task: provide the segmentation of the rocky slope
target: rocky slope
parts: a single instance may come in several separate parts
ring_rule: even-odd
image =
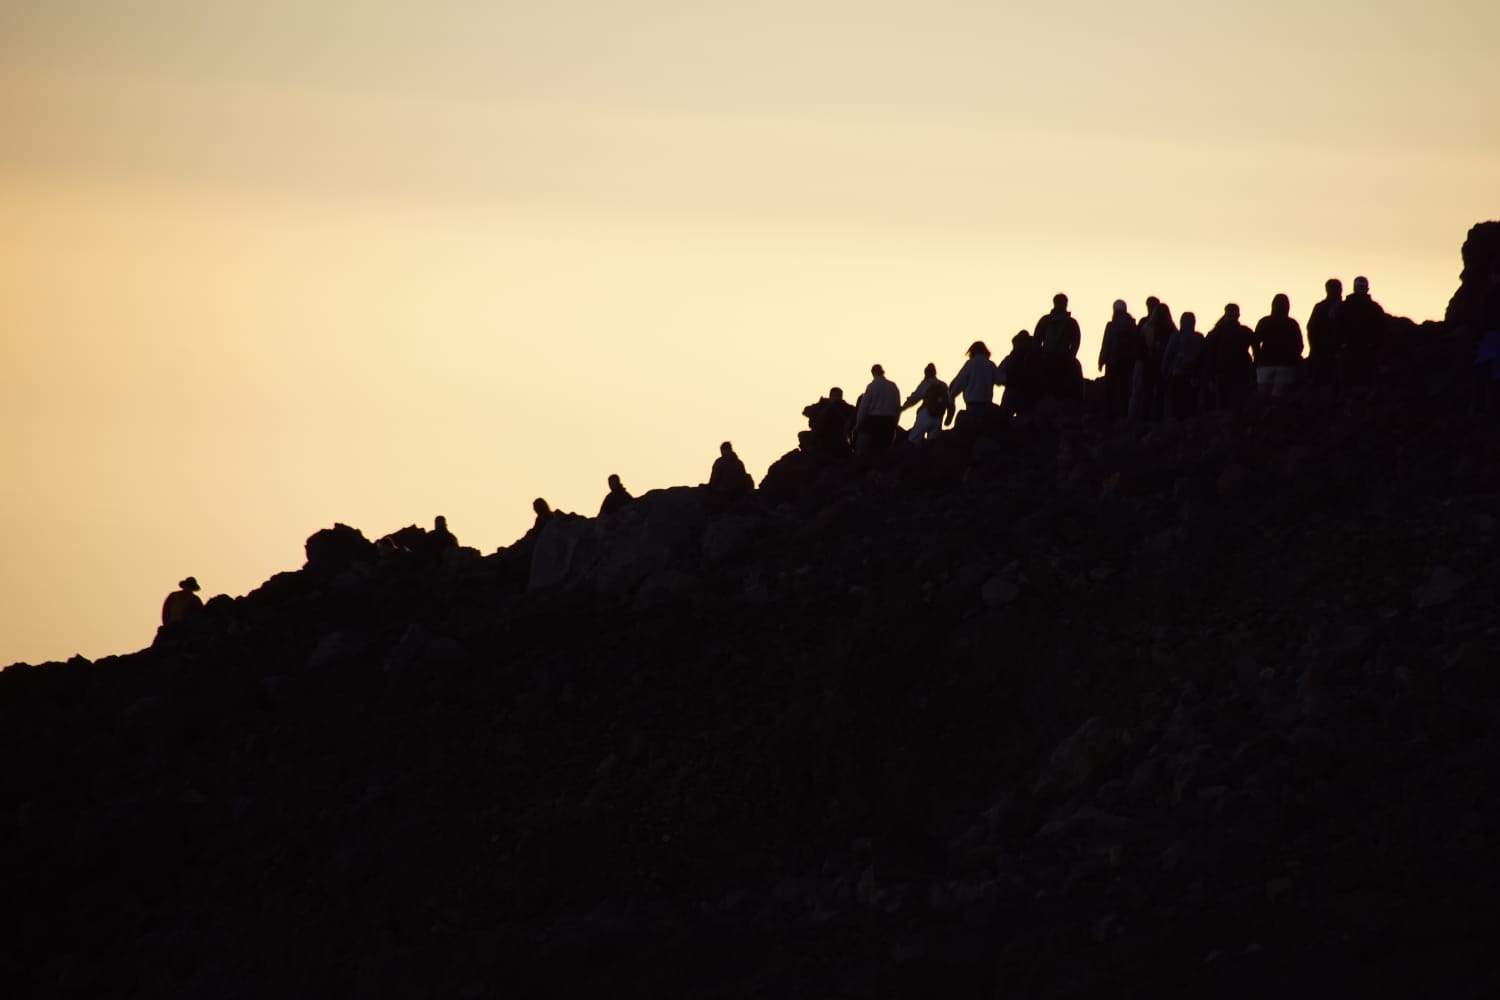
[[[1385,386],[1354,399],[1304,394],[1244,413],[1131,430],[1064,407],[1021,418],[996,434],[833,464],[789,453],[752,497],[729,504],[695,488],[658,491],[608,519],[561,519],[498,554],[376,547],[343,527],[310,538],[308,566],[206,610],[137,655],[0,671],[0,877],[7,901],[0,975],[12,996],[1036,996],[1491,995],[1500,989],[1487,918],[1500,882],[1500,561],[1500,439],[1464,409],[1468,335],[1404,323]]]

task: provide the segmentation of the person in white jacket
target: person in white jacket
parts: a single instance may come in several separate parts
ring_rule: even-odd
[[[994,386],[1000,382],[1001,377],[987,347],[983,341],[976,341],[968,349],[968,359],[950,384],[950,400],[944,424],[952,424],[955,416],[955,398],[961,395],[965,402],[966,411],[973,417],[993,409]]]
[[[909,435],[909,441],[913,443],[936,438],[941,431],[944,414],[950,406],[949,387],[938,378],[935,365],[929,362],[924,369],[924,379],[902,405],[902,411],[919,405],[913,428]]]
[[[871,367],[872,380],[858,402],[855,423],[855,451],[859,452],[872,448],[881,449],[888,448],[892,442],[901,409],[899,389],[894,383],[885,378],[883,367],[878,363]]]

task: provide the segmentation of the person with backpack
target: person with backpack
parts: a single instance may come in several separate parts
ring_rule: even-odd
[[[914,444],[920,441],[935,439],[941,431],[943,419],[949,405],[950,396],[948,385],[938,378],[935,364],[929,362],[924,369],[924,379],[900,407],[903,412],[914,406],[919,406],[913,428],[909,434],[909,441]]]

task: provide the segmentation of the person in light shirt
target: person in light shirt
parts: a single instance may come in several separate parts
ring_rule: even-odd
[[[872,380],[861,397],[856,409],[855,430],[855,449],[857,453],[870,449],[885,449],[891,445],[902,407],[898,387],[885,377],[884,369],[879,363],[871,367]]]

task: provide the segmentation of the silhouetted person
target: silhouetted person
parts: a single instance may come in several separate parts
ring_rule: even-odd
[[[555,514],[545,499],[538,497],[533,502],[532,507],[535,514],[533,529],[540,529],[546,522],[552,518]]]
[[[882,366],[876,363],[871,369],[872,380],[861,397],[857,409],[855,423],[855,451],[857,455],[868,448],[881,449],[889,448],[893,440],[901,409],[900,396],[897,386],[886,378]]]
[[[1214,408],[1235,411],[1241,407],[1252,386],[1252,364],[1249,354],[1252,331],[1240,322],[1240,307],[1230,302],[1225,307],[1223,315],[1205,337],[1205,373],[1208,380]]]
[[[731,442],[726,441],[721,444],[719,457],[713,464],[708,484],[711,490],[727,497],[735,497],[747,494],[754,491],[754,483],[742,462],[733,450]]]
[[[804,408],[802,412],[809,422],[809,431],[805,432],[806,438],[799,434],[799,443],[803,446],[803,450],[828,455],[844,455],[850,450],[850,440],[855,418],[855,408],[845,401],[841,387],[832,387],[827,396]]]
[[[1104,331],[1098,363],[1099,370],[1104,372],[1106,414],[1111,419],[1123,419],[1128,412],[1134,368],[1144,357],[1144,345],[1135,319],[1129,314],[1127,304],[1123,299],[1116,299],[1113,305],[1113,314]]]
[[[623,486],[618,474],[611,474],[607,479],[609,490],[600,507],[599,516],[607,515],[622,509],[631,503],[634,498]]]
[[[1294,383],[1304,344],[1301,327],[1290,315],[1290,303],[1287,295],[1279,293],[1272,298],[1271,313],[1258,322],[1252,337],[1252,348],[1258,389],[1261,395],[1282,396]]]
[[[202,609],[203,605],[197,593],[201,588],[194,577],[190,576],[179,582],[179,589],[168,595],[162,607],[162,626],[169,626],[185,620]]]
[[[1359,276],[1354,279],[1353,292],[1343,302],[1336,317],[1338,334],[1341,345],[1342,383],[1354,388],[1372,385],[1377,370],[1380,353],[1384,346],[1386,315],[1382,307],[1370,297],[1367,277]]]
[[[914,406],[918,407],[913,428],[909,435],[909,441],[913,443],[935,438],[940,434],[944,416],[950,405],[950,397],[948,385],[938,378],[935,364],[929,362],[924,369],[924,379],[901,406],[902,412]]]
[[[1199,387],[1204,366],[1205,336],[1197,330],[1195,313],[1188,311],[1182,314],[1179,329],[1169,338],[1163,360],[1162,374],[1165,380],[1165,413],[1169,418],[1178,419],[1191,416],[1197,412]]]
[[[439,515],[435,517],[433,530],[429,535],[427,540],[429,548],[433,551],[439,553],[446,549],[458,547],[458,542],[455,535],[448,528],[445,516]]]
[[[1046,374],[1046,360],[1032,335],[1023,329],[1013,337],[1011,351],[998,367],[997,376],[1004,386],[1000,407],[1001,413],[1008,417],[1033,411],[1037,400],[1044,390]]]
[[[949,409],[945,417],[945,424],[952,424],[955,418],[956,400],[961,396],[965,403],[965,423],[973,421],[983,422],[993,408],[994,387],[998,382],[998,368],[991,359],[991,353],[983,341],[975,341],[968,350],[968,359],[949,385],[950,397]]]
[[[1067,310],[1068,298],[1064,293],[1058,293],[1053,298],[1054,309],[1038,320],[1032,337],[1041,353],[1041,378],[1045,384],[1037,388],[1060,399],[1075,399],[1081,394],[1082,370],[1077,361],[1077,354],[1081,344],[1081,332],[1078,322]]]
[[[1053,309],[1038,320],[1033,337],[1039,349],[1075,358],[1081,342],[1081,331],[1077,322],[1068,311],[1068,296],[1059,292],[1053,298]]]
[[[1160,416],[1162,410],[1163,384],[1161,373],[1166,346],[1176,328],[1168,305],[1151,296],[1147,303],[1155,302],[1150,314],[1140,325],[1146,358],[1136,369],[1138,377],[1133,381],[1130,413],[1133,419],[1147,419]]]
[[[1315,305],[1308,319],[1306,327],[1308,353],[1307,358],[1307,368],[1310,382],[1314,385],[1325,386],[1334,384],[1337,378],[1338,357],[1341,345],[1338,338],[1337,315],[1343,299],[1342,282],[1336,278],[1329,278],[1325,283],[1326,297]]]

